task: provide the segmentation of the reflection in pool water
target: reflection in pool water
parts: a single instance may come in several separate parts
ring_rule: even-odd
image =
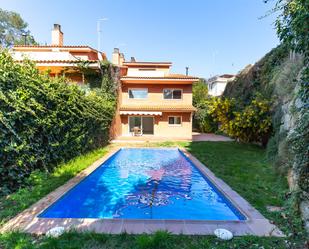
[[[122,149],[118,152],[41,214],[39,217],[46,218],[115,218],[138,219],[179,219],[202,220],[244,220],[245,218],[213,185],[209,180],[204,177],[190,161],[177,149],[157,149],[153,148],[137,149]]]

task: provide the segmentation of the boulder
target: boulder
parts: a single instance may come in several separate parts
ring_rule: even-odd
[[[64,233],[65,229],[64,227],[54,227],[47,231],[46,236],[53,237],[58,237]]]
[[[215,235],[219,238],[223,240],[230,240],[234,237],[233,236],[232,232],[229,231],[225,229],[221,228],[217,229],[214,232]]]

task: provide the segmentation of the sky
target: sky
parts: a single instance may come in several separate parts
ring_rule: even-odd
[[[265,4],[263,0],[55,0],[51,1],[43,0],[0,0],[0,8],[7,10],[18,12],[29,25],[29,29],[39,43],[43,44],[51,42],[51,30],[54,23],[60,24],[64,32],[64,45],[88,45],[94,48],[98,48],[97,21],[102,18],[108,19],[100,22],[101,30],[101,48],[110,60],[113,48],[118,47],[125,55],[126,60],[130,60],[131,56],[135,57],[137,61],[167,61],[173,63],[172,73],[185,73],[185,67],[188,66],[190,75],[207,78],[214,75],[228,73],[235,74],[249,64],[253,64],[279,43],[274,26],[275,15],[269,15],[263,18],[272,8],[275,1]]]

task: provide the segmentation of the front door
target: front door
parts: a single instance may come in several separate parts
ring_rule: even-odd
[[[154,121],[153,117],[134,116],[129,116],[129,133],[131,133],[133,132],[133,128],[136,127],[140,128],[142,132],[142,134],[149,135],[153,135],[154,133]]]

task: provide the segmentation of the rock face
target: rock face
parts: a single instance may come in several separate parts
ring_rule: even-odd
[[[305,147],[308,146],[307,139],[301,139],[302,135],[307,133],[298,131],[300,122],[309,115],[308,113],[304,115],[301,110],[303,104],[298,95],[300,88],[301,77],[304,67],[304,62],[302,56],[298,55],[289,58],[289,51],[282,45],[274,49],[253,66],[247,67],[238,75],[234,81],[228,84],[224,93],[224,97],[235,98],[245,104],[258,93],[273,102],[272,110],[273,114],[272,120],[273,126],[273,135],[268,142],[267,151],[269,159],[273,160],[276,168],[282,173],[287,174],[288,183],[291,191],[302,192],[303,197],[300,201],[299,206],[307,231],[309,232],[309,185],[309,174],[309,162],[306,164],[302,158],[306,151]],[[309,128],[300,127],[301,129],[305,130]]]
[[[272,212],[279,212],[283,210],[283,208],[282,207],[274,206],[266,206],[267,211]]]
[[[309,202],[307,199],[306,201],[302,201],[300,204],[300,210],[302,214],[305,226],[305,228],[309,233]]]

